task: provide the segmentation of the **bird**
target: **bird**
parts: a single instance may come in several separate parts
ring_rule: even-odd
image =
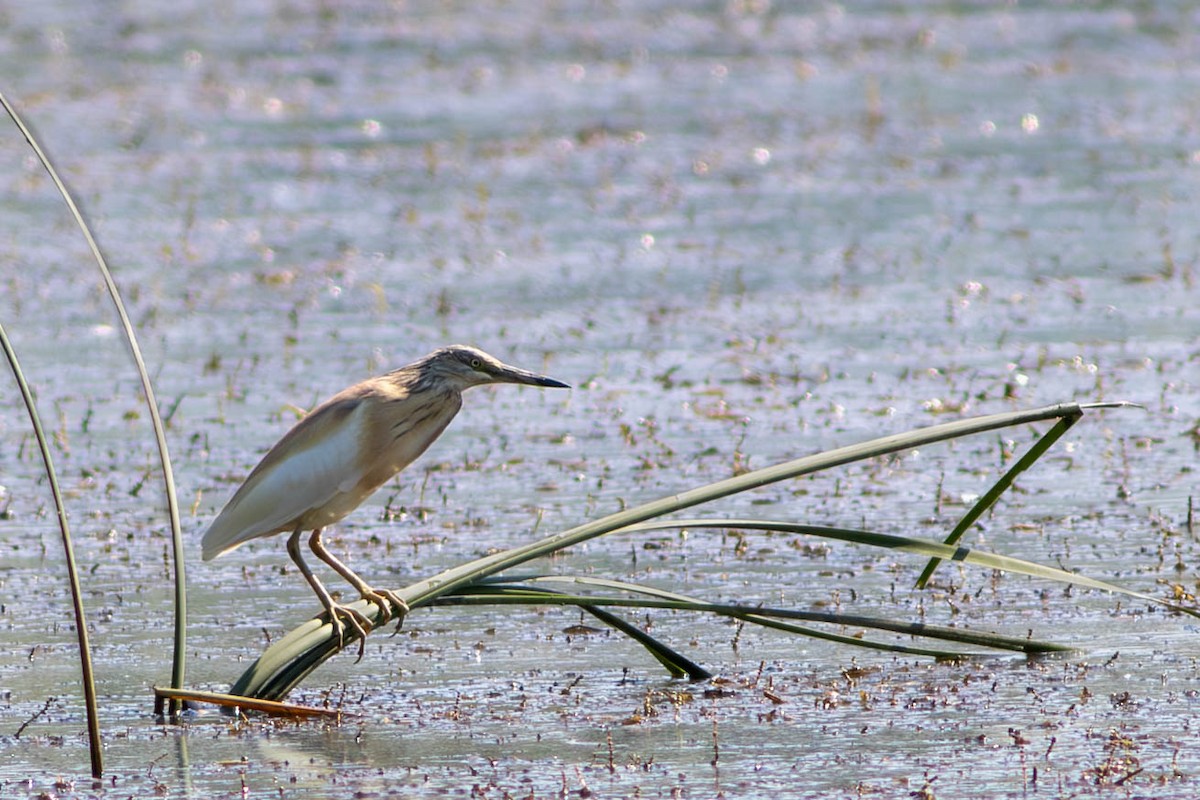
[[[409,607],[395,591],[375,589],[324,547],[321,530],[347,516],[386,482],[414,461],[438,438],[462,407],[462,392],[474,386],[504,383],[570,389],[567,383],[505,364],[479,349],[465,345],[451,345],[436,350],[410,364],[350,386],[320,404],[291,428],[262,458],[206,530],[201,540],[202,560],[209,561],[255,539],[288,532],[287,551],[322,604],[342,647],[346,622],[355,630],[361,646],[373,623],[357,609],[336,602],[305,561],[300,548],[301,534],[311,530],[308,543],[313,554],[345,579],[367,601],[380,609],[381,625],[391,620],[393,607],[401,623]]]

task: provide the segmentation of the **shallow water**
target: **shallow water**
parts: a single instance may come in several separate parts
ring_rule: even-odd
[[[505,388],[472,391],[461,416],[427,455],[330,534],[336,548],[376,583],[405,584],[477,555],[752,467],[964,415],[1070,401],[1133,399],[1147,408],[1089,414],[1005,498],[971,541],[1163,596],[1172,582],[1194,592],[1197,543],[1185,528],[1195,481],[1200,331],[1196,277],[1197,15],[1186,3],[1123,8],[765,4],[446,3],[420,6],[145,3],[109,8],[46,3],[6,8],[0,48],[7,97],[19,105],[86,209],[124,290],[171,426],[171,448],[191,542],[299,408],[449,341],[465,341],[573,384],[571,393]],[[547,565],[729,600],[896,615],[1077,644],[1078,654],[1033,662],[1001,657],[949,666],[655,612],[652,629],[721,676],[719,685],[670,682],[644,652],[613,634],[569,635],[576,611],[438,609],[412,615],[401,637],[372,636],[362,663],[342,655],[315,673],[291,699],[338,705],[354,717],[340,726],[229,722],[209,715],[166,727],[152,719],[151,686],[169,681],[171,588],[154,454],[135,378],[81,241],[16,131],[3,138],[0,315],[37,390],[69,499],[99,671],[109,775],[92,787],[57,531],[15,390],[0,415],[1,658],[0,795],[225,796],[545,796],[590,791],[597,796],[912,796],[1195,796],[1199,683],[1193,623],[1140,604],[1011,576],[942,568],[954,591],[910,592],[921,561],[835,543],[812,552],[789,536],[700,534],[596,540]],[[809,521],[939,537],[1001,470],[1005,439],[1026,447],[1035,432],[1016,429],[726,499],[712,513]],[[190,570],[189,685],[223,690],[267,644],[314,613],[315,602],[274,538]]]

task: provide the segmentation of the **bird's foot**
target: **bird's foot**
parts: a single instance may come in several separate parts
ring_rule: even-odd
[[[371,620],[365,615],[351,607],[331,602],[327,608],[328,616],[337,636],[339,649],[344,648],[345,628],[347,622],[357,635],[359,643],[358,654],[356,661],[361,661],[365,651],[365,641],[367,634],[373,627]]]
[[[380,625],[386,624],[395,616],[398,621],[396,631],[398,632],[402,626],[405,617],[410,610],[406,601],[397,593],[391,590],[367,588],[362,594],[364,599],[380,608],[382,618],[378,621]]]

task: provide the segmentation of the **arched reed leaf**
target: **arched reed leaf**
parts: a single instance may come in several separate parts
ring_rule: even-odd
[[[64,549],[65,562],[79,647],[92,776],[99,779],[103,773],[103,753],[93,666],[82,595],[66,511],[51,453],[34,399],[4,327],[0,323],[0,344],[16,381],[28,414],[39,449],[55,507]]]
[[[36,155],[62,197],[69,211],[81,232],[95,260],[115,309],[141,381],[159,453],[168,513],[172,532],[172,556],[175,574],[175,607],[172,685],[176,688],[183,688],[186,659],[186,587],[184,549],[173,473],[163,424],[149,375],[131,322],[118,289],[105,259],[73,197],[36,139],[8,100],[0,92],[0,102]],[[172,714],[179,709],[172,703]]]

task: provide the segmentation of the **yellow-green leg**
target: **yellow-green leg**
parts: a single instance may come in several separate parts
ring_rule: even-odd
[[[367,584],[364,580],[326,549],[321,539],[321,529],[316,529],[310,537],[309,545],[314,554],[338,573],[358,591],[362,598],[375,605],[380,609],[382,616],[381,624],[386,624],[393,616],[393,605],[398,621],[397,629],[402,625],[404,617],[410,610],[406,601],[395,592],[387,589],[377,590]]]
[[[299,537],[302,530],[298,529],[290,535],[287,544],[288,553],[300,570],[325,609],[337,634],[339,649],[344,645],[344,620],[348,622],[359,637],[360,644],[358,657],[361,661],[365,647],[365,638],[372,625],[371,621],[359,611],[335,602],[332,597],[304,560],[299,547]],[[319,537],[319,528],[312,536]]]

